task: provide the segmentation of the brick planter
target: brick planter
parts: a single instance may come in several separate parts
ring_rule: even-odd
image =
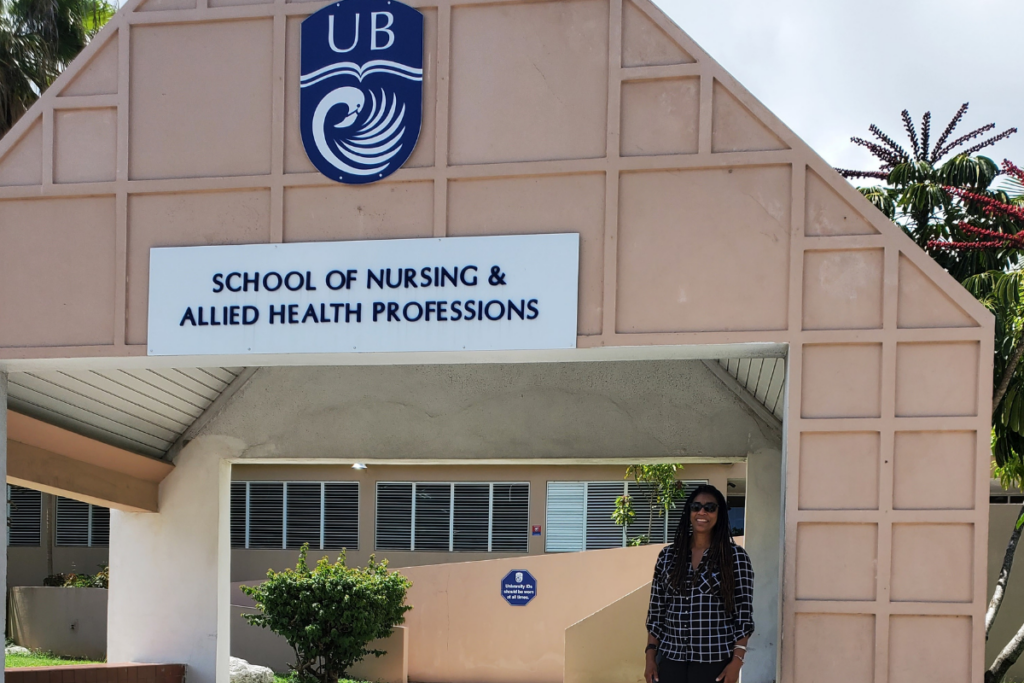
[[[123,664],[98,664],[43,667],[5,668],[4,677],[7,683],[184,683],[186,668],[184,664],[145,664],[125,663]]]

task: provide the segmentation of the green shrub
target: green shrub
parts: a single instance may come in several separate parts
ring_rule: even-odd
[[[94,575],[71,573],[64,574],[60,573],[49,575],[43,579],[43,585],[53,587],[94,588],[109,588],[109,567],[106,565],[100,565],[100,570]]]
[[[346,567],[344,551],[334,564],[323,557],[311,571],[306,562],[308,544],[303,544],[296,568],[278,572],[269,569],[266,581],[257,586],[243,586],[242,591],[255,600],[259,614],[242,614],[249,624],[269,629],[285,638],[295,652],[294,679],[299,683],[336,683],[345,676],[351,666],[368,655],[381,656],[387,652],[365,648],[372,640],[391,636],[394,626],[404,622],[404,613],[412,608],[404,603],[411,581],[396,572],[387,571],[387,561],[377,563],[372,555],[366,568]]]

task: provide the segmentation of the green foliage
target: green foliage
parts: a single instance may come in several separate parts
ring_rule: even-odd
[[[677,472],[682,472],[683,464],[662,464],[660,465],[631,465],[627,468],[625,479],[633,478],[641,490],[640,503],[645,511],[649,511],[647,533],[638,535],[629,540],[629,546],[645,545],[651,542],[654,518],[669,514],[669,510],[675,507],[675,502],[684,497],[685,491],[682,482],[676,479]],[[622,526],[633,525],[636,521],[635,496],[623,495],[616,499],[615,508],[611,517],[616,524]]]
[[[0,0],[0,137],[5,133],[86,45],[89,41],[116,12],[117,6],[105,0]]]
[[[109,588],[109,567],[105,564],[100,566],[100,570],[95,575],[72,573],[59,573],[50,575],[44,578],[43,585],[53,587],[82,588]]]
[[[34,652],[28,655],[18,654],[6,654],[5,659],[5,668],[47,667],[92,664],[99,664],[104,662],[85,659],[80,659],[60,656],[47,652]]]
[[[368,655],[381,656],[387,652],[366,648],[372,640],[389,637],[395,626],[404,622],[404,613],[412,608],[404,603],[411,581],[396,572],[387,571],[387,561],[377,563],[372,555],[366,568],[346,567],[344,551],[334,564],[323,558],[311,570],[306,563],[308,544],[303,544],[296,568],[280,572],[268,571],[267,580],[257,586],[243,586],[242,591],[255,600],[259,613],[242,615],[250,624],[269,629],[285,638],[296,654],[292,678],[297,683],[337,683],[355,663]]]

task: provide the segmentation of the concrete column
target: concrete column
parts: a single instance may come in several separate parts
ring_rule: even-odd
[[[782,526],[782,453],[778,450],[759,450],[748,457],[745,508],[745,542],[755,570],[754,595],[754,610],[755,632],[751,638],[741,675],[742,683],[774,683],[777,673],[777,654],[780,641],[780,609]]]
[[[243,444],[235,439],[220,437],[199,437],[182,450],[175,461],[175,468],[159,486],[159,513],[134,513],[111,510],[110,551],[111,585],[108,596],[108,662],[186,663],[189,683],[228,683],[229,633],[230,551],[230,459],[239,455]]]
[[[5,371],[0,370],[0,469],[6,484],[7,458],[7,404],[8,376]],[[4,589],[0,598],[0,625],[6,633],[6,618],[7,550],[5,537],[5,550],[0,561],[0,576],[3,580]],[[0,683],[4,682],[4,673],[0,668]]]

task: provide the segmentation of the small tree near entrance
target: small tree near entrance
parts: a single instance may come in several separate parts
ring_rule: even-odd
[[[269,569],[266,581],[257,586],[243,586],[241,591],[254,599],[260,613],[242,615],[252,625],[267,628],[284,637],[295,653],[296,663],[291,666],[297,683],[337,683],[355,663],[369,655],[382,656],[386,651],[366,649],[372,640],[390,637],[395,626],[404,622],[404,613],[412,608],[404,603],[411,581],[399,573],[387,571],[387,560],[377,563],[372,555],[366,568],[346,567],[344,551],[334,564],[323,557],[311,571],[306,562],[308,544],[303,544],[296,568],[278,572]]]
[[[612,518],[615,523],[621,526],[634,525],[637,516],[636,505],[647,512],[647,532],[630,539],[629,544],[635,546],[649,544],[652,538],[654,518],[668,514],[677,501],[685,497],[684,483],[676,479],[677,472],[683,469],[682,464],[662,464],[658,465],[631,465],[627,468],[625,479],[633,478],[641,492],[639,496],[624,495],[617,498]]]

